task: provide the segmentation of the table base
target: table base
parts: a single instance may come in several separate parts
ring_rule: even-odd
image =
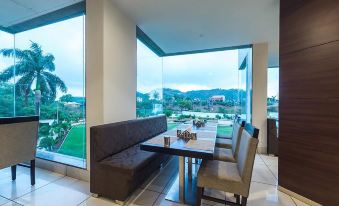
[[[196,199],[196,191],[197,179],[196,174],[198,170],[199,166],[197,164],[193,164],[192,167],[192,177],[190,178],[189,172],[185,170],[185,175],[183,175],[185,178],[183,182],[184,183],[184,187],[180,187],[185,189],[184,190],[183,194],[184,198],[180,198],[180,192],[183,192],[179,189],[180,185],[179,182],[180,174],[180,170],[168,193],[165,198],[167,200],[174,202],[190,205],[195,205]],[[188,165],[186,162],[185,167],[186,169]]]

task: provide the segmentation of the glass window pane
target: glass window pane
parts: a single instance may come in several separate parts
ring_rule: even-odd
[[[267,95],[268,93],[267,102],[267,109],[268,117],[278,119],[279,109],[279,68],[277,67],[273,68],[268,68],[268,82],[267,86],[268,88]]]
[[[14,98],[14,75],[15,71],[14,62],[14,37],[12,34],[0,31],[0,117],[11,117],[15,116],[14,105],[15,105]]]
[[[40,124],[37,156],[43,158],[50,159],[56,161],[81,167],[85,167],[86,161],[85,99],[84,41],[84,16],[78,17],[19,33],[15,35],[15,47],[17,51],[16,60],[16,114],[22,116],[33,115],[35,114],[40,115]]]
[[[137,103],[136,101],[137,108],[136,110],[138,118],[161,114],[163,113],[163,105],[162,103],[163,95],[162,74],[163,76],[162,67],[162,58],[158,56],[139,40],[137,40]]]

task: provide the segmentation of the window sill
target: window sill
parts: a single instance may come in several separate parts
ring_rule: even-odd
[[[62,164],[82,169],[86,169],[86,159],[69,156],[52,152],[45,151],[41,150],[38,149],[37,152],[36,157],[41,159],[45,160]]]

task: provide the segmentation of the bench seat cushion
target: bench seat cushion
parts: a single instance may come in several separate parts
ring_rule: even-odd
[[[111,167],[114,172],[120,172],[129,176],[134,176],[137,172],[141,170],[160,155],[156,153],[140,150],[140,148],[139,144],[131,147],[116,154],[104,159],[100,163],[105,165]]]

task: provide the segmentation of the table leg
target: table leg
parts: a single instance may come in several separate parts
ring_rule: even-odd
[[[192,158],[190,157],[188,157],[188,179],[191,180],[192,180]]]
[[[181,156],[179,156],[179,198],[180,202],[184,203],[185,201],[185,157]]]

